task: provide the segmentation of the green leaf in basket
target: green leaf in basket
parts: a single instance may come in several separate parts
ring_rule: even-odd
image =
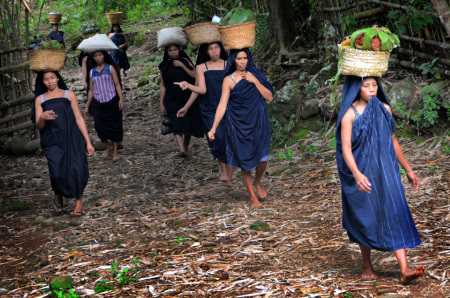
[[[371,48],[371,38],[370,38],[368,33],[365,33],[364,36],[363,44],[362,46],[362,50],[370,50]]]
[[[226,26],[240,24],[253,21],[255,19],[254,15],[251,10],[249,10],[241,8],[237,8],[237,9],[230,10],[223,18],[222,23],[222,25]]]
[[[389,40],[389,36],[388,33],[382,31],[378,31],[378,36],[380,37],[382,44]]]
[[[390,39],[389,39],[384,42],[383,41],[380,49],[382,51],[388,51],[393,49],[394,48],[393,44]]]

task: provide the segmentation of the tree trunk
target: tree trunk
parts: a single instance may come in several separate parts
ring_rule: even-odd
[[[446,30],[447,34],[447,38],[450,38],[450,9],[446,1],[447,0],[430,0],[433,4],[441,22]]]
[[[264,43],[260,48],[257,54],[262,59],[272,56],[275,52],[279,54],[287,52],[292,50],[292,44],[295,40],[296,35],[293,8],[291,0],[280,0],[276,1],[268,1],[269,7],[269,31]]]

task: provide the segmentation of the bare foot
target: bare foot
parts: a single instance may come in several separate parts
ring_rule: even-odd
[[[262,205],[259,201],[256,196],[250,196],[251,206],[253,208],[258,208],[262,207]]]
[[[233,183],[232,179],[230,179],[227,181],[227,185],[231,187],[235,187],[237,185]]]
[[[106,148],[104,152],[103,152],[101,156],[105,158],[106,157],[108,157],[109,153],[111,150],[111,148]]]
[[[265,199],[267,197],[267,193],[264,189],[261,184],[255,184],[255,188],[256,186],[258,196],[262,199]]]
[[[187,154],[185,152],[181,151],[182,152],[179,152],[178,156],[183,158],[187,157]]]
[[[412,269],[408,268],[406,272],[402,272],[401,281],[402,284],[408,284],[414,280],[424,275],[424,273],[425,269],[423,265],[419,265],[414,269]]]
[[[116,161],[120,159],[121,158],[117,155],[114,155],[113,157],[113,161]]]
[[[378,277],[374,272],[373,267],[366,267],[368,268],[363,267],[363,272],[361,278],[365,280],[377,280],[378,278]]]

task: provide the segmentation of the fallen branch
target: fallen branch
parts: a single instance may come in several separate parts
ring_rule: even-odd
[[[438,42],[433,40],[429,40],[425,39],[412,37],[404,35],[400,35],[399,38],[399,39],[412,42],[421,43],[428,45],[436,46],[441,48],[444,49],[450,49],[450,44],[442,42]]]
[[[450,66],[450,60],[448,59],[441,58],[430,55],[420,52],[403,48],[398,48],[395,50],[399,52],[398,53],[416,57],[419,58],[427,60],[432,60],[437,59],[436,62],[445,65]]]
[[[422,71],[419,66],[412,62],[401,60],[393,58],[390,58],[388,62],[397,63],[402,66],[405,67],[412,69],[419,70],[417,71]],[[442,75],[449,76],[450,78],[450,70],[435,69],[435,73],[438,73]]]

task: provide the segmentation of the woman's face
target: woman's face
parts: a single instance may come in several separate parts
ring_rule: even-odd
[[[103,52],[99,51],[93,53],[93,58],[97,64],[98,65],[100,65],[104,63],[104,56]]]
[[[208,45],[207,52],[209,56],[212,61],[216,61],[220,59],[221,48],[220,47],[218,43],[212,43]]]
[[[118,25],[114,25],[113,27],[113,31],[117,33],[119,32],[119,26]]]
[[[56,31],[54,32],[58,31],[59,26],[57,24],[53,24],[52,27],[53,31]]]
[[[168,50],[168,54],[170,59],[175,59],[179,58],[179,54],[180,54],[179,48],[175,45],[171,45],[173,46],[169,46]]]
[[[52,90],[56,89],[59,80],[55,73],[51,72],[46,72],[45,74],[44,72],[43,80],[44,84],[47,88],[48,90]]]
[[[374,96],[378,95],[377,94],[378,87],[377,82],[374,78],[368,78],[363,81],[363,82],[360,89],[359,94],[360,99],[362,99],[367,102]]]
[[[246,52],[244,51],[242,51],[238,53],[235,59],[235,61],[236,69],[240,71],[245,71],[248,63],[248,57]]]

